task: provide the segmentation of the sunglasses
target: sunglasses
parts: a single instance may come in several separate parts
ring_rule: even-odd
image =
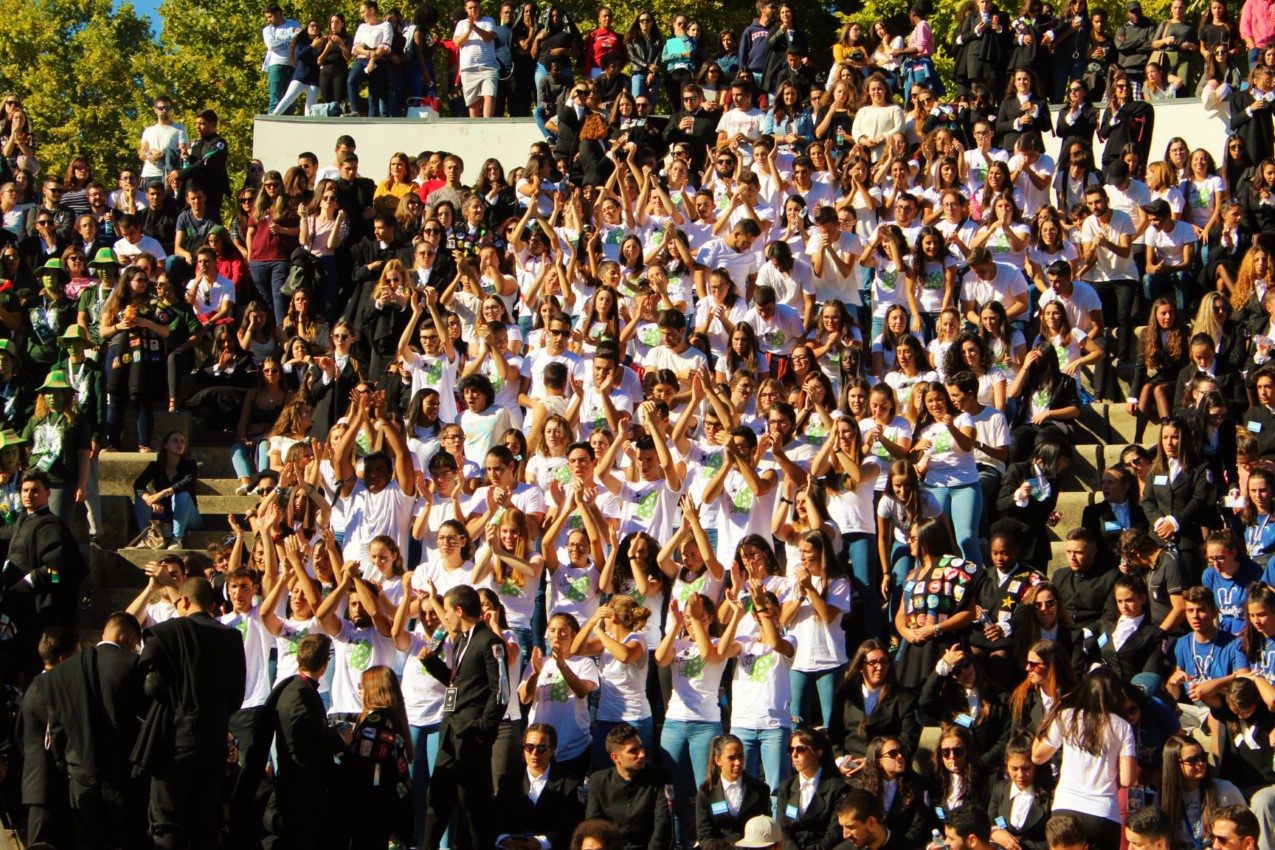
[[[351,334],[343,333],[333,333],[331,337],[335,340],[348,340],[352,338]]]
[[[1035,672],[1043,671],[1048,669],[1048,664],[1041,662],[1037,662],[1028,660],[1030,661],[1025,662],[1025,667],[1028,671]]]
[[[427,235],[441,235],[444,231],[440,228],[429,228],[427,227],[422,230],[423,233]]]
[[[546,744],[524,744],[523,747],[524,752],[531,754],[542,754],[549,751],[550,747]]]
[[[809,753],[811,749],[807,746],[798,744],[799,745],[792,745],[787,748],[789,753],[795,755]]]
[[[898,748],[887,751],[881,752],[878,757],[884,759],[899,760],[906,758],[907,754],[905,750]]]
[[[966,750],[962,747],[944,747],[939,750],[940,755],[944,758],[957,758],[965,756]]]
[[[568,336],[571,331],[565,330],[555,329],[551,329],[547,332],[554,336]]]
[[[1202,754],[1196,754],[1179,760],[1179,763],[1184,765],[1197,766],[1207,763],[1207,758]]]
[[[1034,607],[1041,609],[1051,609],[1057,607],[1057,600],[1054,599],[1038,600],[1034,602]]]

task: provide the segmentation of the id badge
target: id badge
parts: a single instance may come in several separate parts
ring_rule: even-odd
[[[449,714],[454,713],[457,704],[458,688],[454,686],[450,686],[446,688],[443,706],[443,714]]]

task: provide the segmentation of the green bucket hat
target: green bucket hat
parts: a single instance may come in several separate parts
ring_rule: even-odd
[[[89,267],[114,266],[118,267],[119,263],[112,249],[108,247],[101,247],[96,252],[93,257],[89,262]]]
[[[0,354],[7,355],[16,359],[19,359],[19,353],[17,345],[12,340],[6,339],[0,339]]]
[[[23,439],[12,429],[0,430],[0,450],[12,445],[21,445],[26,443],[27,441]]]
[[[43,265],[36,269],[36,276],[41,279],[46,273],[51,271],[56,272],[60,280],[65,281],[67,278],[67,272],[63,267],[59,258],[49,258]]]
[[[58,341],[65,347],[69,347],[67,343],[78,342],[87,345],[92,344],[83,326],[76,324],[72,324],[64,333],[59,336]]]
[[[64,370],[56,369],[51,371],[43,383],[38,389],[39,393],[49,390],[75,390],[67,381]]]

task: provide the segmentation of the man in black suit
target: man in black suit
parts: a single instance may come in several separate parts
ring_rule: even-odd
[[[1273,78],[1272,69],[1267,65],[1259,63],[1252,70],[1252,88],[1233,91],[1228,98],[1231,112],[1230,130],[1242,139],[1251,155],[1263,158],[1269,155],[1275,147],[1275,130],[1272,123],[1272,102],[1275,98],[1275,93],[1272,89]]]
[[[703,91],[696,83],[683,87],[681,94],[682,98],[681,109],[674,112],[670,116],[663,132],[664,140],[672,147],[682,142],[689,146],[692,166],[695,173],[702,173],[709,149],[716,145],[716,130],[719,119],[711,115],[702,108],[703,100]]]
[[[584,813],[577,779],[567,774],[554,760],[557,743],[556,729],[551,724],[533,723],[525,730],[523,747],[526,771],[505,774],[501,779],[493,808],[496,814],[497,830],[500,834],[495,843],[505,850],[567,850],[575,828],[583,818]]]
[[[140,662],[145,694],[150,702],[132,758],[133,763],[151,775],[149,818],[156,849],[183,848],[210,850],[215,846],[221,819],[222,788],[227,766],[230,716],[241,707],[247,668],[239,631],[215,620],[211,615],[217,598],[207,579],[192,578],[183,583],[175,605],[178,616],[147,630]]]
[[[885,826],[882,800],[867,791],[855,788],[845,794],[838,803],[836,809],[836,818],[842,829],[842,836],[860,850],[920,850],[904,834],[891,831]]]
[[[52,754],[69,775],[71,808],[79,847],[139,848],[146,842],[144,785],[133,777],[128,760],[139,733],[143,691],[137,650],[142,632],[136,619],[126,612],[116,612],[108,618],[98,645],[87,648],[43,677],[52,719],[49,729]]]
[[[42,841],[57,848],[74,846],[74,830],[72,825],[67,777],[46,746],[50,709],[46,676],[42,674],[32,680],[23,697],[16,725],[17,744],[22,750],[21,802],[27,806],[27,840],[31,845]],[[73,629],[55,626],[44,631],[38,638],[38,651],[46,674],[79,651],[80,644],[78,632]]]
[[[573,161],[577,153],[579,142],[579,135],[584,119],[589,112],[585,103],[591,90],[589,82],[577,81],[567,95],[566,101],[552,120],[554,126],[550,128],[557,136],[553,152],[556,159],[564,160],[569,163]]]
[[[258,717],[258,727],[253,746],[247,755],[244,774],[248,786],[256,786],[263,770],[273,742],[277,746],[274,791],[265,814],[266,846],[278,850],[301,850],[323,846],[331,836],[332,821],[315,815],[329,810],[335,770],[334,756],[353,741],[353,732],[348,728],[343,734],[328,726],[325,707],[317,689],[328,666],[332,643],[327,634],[311,633],[302,638],[297,645],[296,657],[299,673],[280,682],[273,690]]]
[[[5,662],[17,665],[11,669],[32,672],[40,670],[35,651],[40,631],[50,626],[75,627],[79,584],[88,571],[71,528],[48,508],[51,490],[48,474],[38,469],[29,469],[22,474],[20,494],[26,513],[16,522],[1,580],[5,589],[3,609],[16,625],[16,637],[6,651],[17,655]]]
[[[594,772],[590,778],[590,791],[587,802],[586,819],[603,818],[617,825],[625,842],[625,850],[668,850],[672,837],[672,819],[673,789],[670,778],[658,768],[647,765],[645,752],[637,728],[622,722],[607,733],[605,745],[613,766]]]
[[[1095,630],[1096,625],[1105,618],[1118,616],[1112,592],[1116,580],[1120,574],[1114,563],[1114,552],[1108,549],[1105,558],[1100,558],[1100,538],[1098,532],[1082,519],[1083,526],[1069,531],[1065,537],[1065,550],[1068,569],[1056,571],[1052,577],[1060,598],[1076,626]],[[1135,511],[1145,520],[1140,507],[1131,499],[1126,502],[1131,513]],[[1090,509],[1102,506],[1090,506],[1085,509],[1084,518],[1090,518]],[[1118,519],[1113,516],[1111,522],[1119,524]]]
[[[504,640],[490,629],[483,619],[479,596],[473,588],[463,584],[448,591],[443,598],[442,622],[453,637],[450,665],[433,653],[422,662],[430,674],[447,685],[437,758],[431,775],[423,831],[423,848],[436,850],[453,814],[458,816],[460,845],[478,849],[491,846],[489,823],[483,819],[491,797],[491,749],[511,695]]]
[[[340,176],[333,182],[340,209],[344,211],[349,225],[349,237],[348,241],[352,244],[371,235],[372,230],[371,223],[375,213],[373,203],[376,186],[374,181],[358,174],[359,157],[352,151],[347,151],[339,157]]]

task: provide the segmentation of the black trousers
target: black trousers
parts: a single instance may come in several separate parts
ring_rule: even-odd
[[[213,850],[217,845],[222,819],[223,786],[226,772],[225,758],[211,758],[207,753],[180,753],[164,768],[153,772],[150,789],[149,818],[155,847],[161,850]]]
[[[71,806],[78,850],[113,850],[118,847],[127,850],[140,850],[151,846],[145,835],[145,823],[146,811],[143,780],[123,778],[107,783],[91,788],[72,782],[70,792]]]
[[[491,743],[477,740],[471,732],[469,738],[463,738],[449,716],[443,722],[436,762],[430,776],[423,832],[422,849],[438,850],[441,839],[454,812],[457,819],[458,828],[452,845],[459,850],[486,850],[491,844],[489,809],[492,789],[491,768]]]

